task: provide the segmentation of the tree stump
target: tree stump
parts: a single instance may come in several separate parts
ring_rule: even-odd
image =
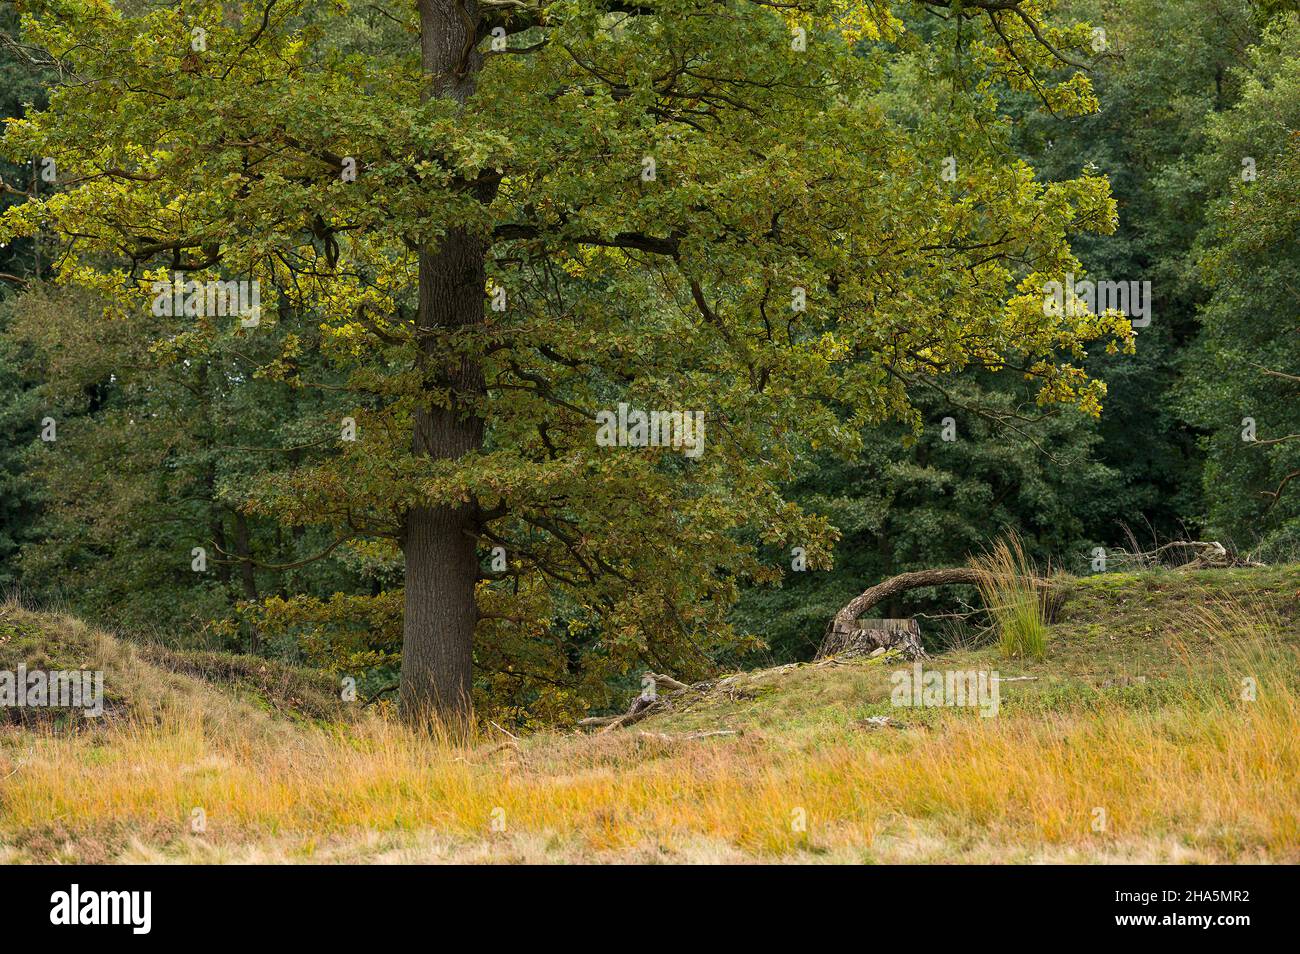
[[[868,619],[851,623],[837,622],[832,625],[817,653],[817,659],[829,656],[853,657],[871,654],[879,649],[896,649],[902,652],[904,658],[911,660],[926,656],[921,640],[921,630],[916,619]]]

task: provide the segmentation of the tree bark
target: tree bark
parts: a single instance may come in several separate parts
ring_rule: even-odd
[[[832,625],[827,632],[815,658],[820,659],[830,656],[845,658],[861,655],[875,655],[878,650],[894,649],[900,651],[904,658],[911,660],[928,657],[923,645],[919,625],[914,619],[887,618],[878,620],[867,620],[851,625]]]
[[[478,616],[475,594],[479,571],[475,542],[479,519],[474,504],[444,505],[412,508],[405,516],[403,543],[406,569],[400,707],[405,722],[424,726],[436,720],[457,733],[467,726],[471,715],[472,646]],[[427,331],[421,345],[426,357],[426,374],[433,385],[451,389],[451,407],[428,404],[415,412],[413,453],[437,459],[455,459],[482,446],[483,422],[468,404],[483,393],[482,369],[464,358],[453,367],[439,367],[427,329],[472,325],[483,320],[485,244],[463,233],[450,232],[436,250],[420,255],[419,328]]]
[[[246,515],[237,509],[233,513],[235,532],[235,554],[240,562],[239,570],[243,599],[256,602],[259,598],[255,568],[252,558],[250,529]],[[260,633],[256,624],[249,622],[249,654],[258,654],[260,646]]]
[[[478,520],[475,504],[416,507],[405,513],[403,540],[406,576],[399,710],[406,723],[422,727],[438,722],[457,735],[470,723],[473,636],[478,617],[474,591],[479,574],[475,544]],[[434,245],[424,249],[419,256],[419,297],[416,328],[428,390],[450,389],[450,408],[437,405],[431,395],[414,416],[413,453],[439,459],[455,459],[482,446],[484,424],[472,405],[485,393],[481,367],[465,358],[450,365],[437,357],[437,332],[482,323],[485,292],[486,240],[453,228]],[[421,25],[422,64],[430,82],[428,95],[453,99],[462,105],[472,92],[481,57],[472,47],[479,12],[473,0],[418,0]]]
[[[259,597],[256,581],[255,567],[252,560],[251,539],[251,532],[245,513],[235,509],[233,517],[235,528],[235,553],[240,561],[240,578],[243,597],[250,601],[256,601]]]

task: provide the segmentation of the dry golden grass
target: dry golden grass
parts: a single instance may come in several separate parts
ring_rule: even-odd
[[[818,722],[825,704],[816,680],[838,678],[865,691],[868,669],[796,670],[787,686],[746,705],[790,704],[792,691],[805,695],[804,708],[735,736],[695,740],[642,736],[636,728],[594,737],[543,733],[515,744],[496,732],[465,748],[405,731],[379,716],[340,726],[239,718],[242,704],[228,702],[221,719],[178,707],[80,733],[0,731],[0,861],[347,861],[679,861],[1300,861],[1300,702],[1294,661],[1273,618],[1230,608],[1181,628],[1223,647],[1207,669],[1205,651],[1187,649],[1187,680],[1162,677],[1160,691],[1138,699],[1087,689],[1076,699],[1062,682],[1051,692],[1065,702],[1004,705],[1000,717],[984,719],[967,710],[934,710],[905,730],[865,729],[841,712]],[[681,733],[700,712],[654,721],[655,733]],[[1240,697],[1243,673],[1256,681],[1254,701]],[[206,831],[190,828],[195,808],[206,815]],[[1095,830],[1096,809],[1105,810],[1105,829]]]
[[[736,856],[770,859],[820,851],[861,860],[915,841],[926,857],[960,856],[972,843],[991,858],[1059,852],[1132,854],[1166,841],[1206,859],[1300,860],[1300,721],[1296,695],[1264,688],[1257,701],[1168,712],[1105,711],[1043,718],[946,716],[934,728],[887,735],[863,732],[802,751],[782,750],[754,737],[666,743],[631,735],[577,743],[540,738],[517,750],[486,744],[463,750],[374,721],[345,732],[308,728],[292,737],[212,737],[194,725],[120,726],[101,736],[43,736],[0,762],[0,839],[31,860],[45,860],[39,852],[83,841],[94,861],[140,853],[147,844],[159,855],[193,856],[273,840],[277,857],[309,859],[324,846],[334,855],[381,834],[365,857],[434,836],[447,857],[509,858],[518,854],[521,837],[540,858],[573,859],[677,853],[708,843]],[[194,808],[206,812],[207,832],[190,832]],[[1106,831],[1092,829],[1096,808],[1105,809]],[[799,808],[807,818],[806,833],[791,824]],[[505,832],[491,830],[497,808]]]

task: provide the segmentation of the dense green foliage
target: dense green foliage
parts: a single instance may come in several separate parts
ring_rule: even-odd
[[[39,269],[35,241],[0,242],[0,588],[10,589],[20,583],[17,561],[22,544],[32,537],[39,512],[39,492],[32,477],[31,442],[42,416],[36,388],[40,381],[27,363],[28,356],[21,345],[6,334],[10,321],[9,307],[13,291]],[[0,47],[0,116],[20,116],[26,103],[41,103],[47,74],[7,47]],[[0,180],[29,184],[35,171],[30,162],[10,161],[0,155]],[[18,19],[13,9],[0,7],[0,34],[14,40],[18,34]],[[0,212],[18,202],[18,198],[0,190]]]
[[[35,163],[6,165],[0,270],[10,276],[0,320],[0,583],[67,600],[95,619],[306,661],[361,679],[363,695],[388,686],[401,663],[404,525],[410,508],[471,501],[479,513],[478,701],[514,717],[559,718],[598,703],[645,665],[689,675],[722,660],[807,658],[832,613],[869,583],[904,570],[960,563],[1012,528],[1036,558],[1086,573],[1094,547],[1201,533],[1280,553],[1300,539],[1300,419],[1295,400],[1300,67],[1296,14],[1239,0],[1024,2],[1022,11],[953,4],[811,0],[788,7],[667,0],[620,14],[602,0],[562,0],[489,15],[482,25],[501,24],[513,54],[486,55],[467,106],[425,92],[411,4],[148,4],[63,0],[25,3],[24,45],[0,46],[0,75],[8,159],[49,158],[58,178],[38,186]],[[419,253],[460,232],[480,236],[487,251],[482,324],[466,329],[419,326]],[[618,406],[705,411],[705,451],[597,446],[595,415]],[[1081,275],[1152,284],[1155,306],[1133,349],[1123,316],[1043,309],[1045,281]],[[261,318],[158,312],[156,281],[258,280]],[[446,460],[412,454],[412,430],[427,404],[461,407],[483,422],[482,446]],[[885,614],[937,611],[959,594],[912,593]],[[479,369],[482,390],[465,395],[438,375],[461,364]],[[1258,421],[1259,443],[1240,439],[1244,417]],[[56,419],[58,440],[39,440],[43,418]]]
[[[1297,120],[1294,4],[1079,0],[1070,11],[1105,30],[1102,54],[1092,75],[1101,108],[1069,119],[1040,110],[1032,91],[1021,94],[1012,142],[1043,179],[1069,178],[1090,167],[1107,176],[1118,206],[1119,226],[1113,235],[1076,237],[1073,246],[1090,277],[1151,281],[1155,299],[1151,324],[1139,329],[1135,355],[1093,356],[1087,366],[1109,385],[1105,411],[1097,422],[1057,417],[1027,430],[967,424],[956,402],[933,396],[926,415],[929,426],[917,445],[905,449],[893,433],[876,431],[867,451],[848,468],[819,460],[795,489],[797,500],[828,514],[845,533],[834,572],[791,575],[783,590],[750,593],[741,605],[746,621],[768,634],[782,658],[807,653],[819,640],[828,617],[866,585],[897,571],[960,563],[1003,529],[1017,530],[1038,558],[1074,572],[1090,572],[1094,545],[1152,548],[1158,542],[1204,535],[1269,559],[1295,557],[1300,493],[1269,496],[1300,464],[1297,441],[1259,446],[1242,442],[1243,417],[1256,418],[1261,442],[1300,431],[1293,381],[1260,370],[1296,374],[1296,192],[1294,174]],[[966,593],[913,592],[885,615],[950,611]],[[1024,391],[1011,379],[965,383],[966,392],[993,390],[1004,412]],[[950,412],[960,421],[956,443],[941,442],[939,420]],[[1243,157],[1255,158],[1257,181],[1242,181]],[[1270,21],[1270,40],[1257,47]]]

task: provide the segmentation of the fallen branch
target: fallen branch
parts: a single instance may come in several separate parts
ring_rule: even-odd
[[[669,698],[659,694],[658,689],[662,687],[668,689],[673,697],[688,694],[702,694],[708,683],[691,686],[666,675],[646,672],[645,677],[652,690],[652,694],[640,693],[633,699],[628,711],[620,715],[589,717],[578,721],[577,726],[583,728],[599,728],[601,734],[634,724],[654,714],[672,709],[673,705]]]
[[[739,730],[710,730],[675,736],[663,733],[640,731],[638,735],[645,738],[651,738],[661,741],[669,742],[692,741],[713,737],[739,735],[744,734]]]
[[[638,696],[629,712],[615,719],[599,731],[602,734],[636,723],[659,711],[663,711],[664,706],[657,700],[646,700],[644,696]],[[640,701],[646,703],[638,709],[637,705]]]
[[[1111,559],[1121,566],[1134,566],[1138,568],[1169,566],[1178,569],[1226,568],[1235,567],[1261,567],[1265,565],[1236,554],[1232,553],[1219,541],[1173,541],[1149,551],[1118,551],[1111,555]]]
[[[393,684],[379,690],[366,700],[362,706],[363,709],[378,701],[381,697],[390,692],[396,691],[400,688],[400,684]]]
[[[673,691],[693,691],[693,687],[687,685],[667,675],[650,673],[648,676],[656,686],[663,686]]]
[[[491,719],[488,723],[503,733],[516,742],[521,741],[519,737],[510,732]]]
[[[869,728],[893,728],[900,729],[905,728],[904,724],[887,716],[880,715],[865,718],[861,722],[862,725]]]

